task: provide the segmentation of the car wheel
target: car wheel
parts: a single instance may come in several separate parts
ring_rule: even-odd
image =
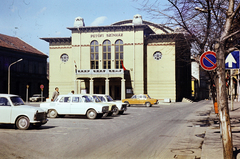
[[[56,110],[52,109],[50,111],[49,109],[48,116],[51,118],[56,118],[57,116],[58,115]]]
[[[29,120],[26,116],[22,116],[17,119],[16,124],[17,128],[21,130],[25,130],[29,128],[30,124]]]
[[[146,107],[151,107],[151,103],[147,102],[145,104]]]
[[[113,111],[112,115],[114,116],[118,115],[119,111],[118,107],[116,107]]]
[[[93,109],[89,109],[86,114],[88,119],[95,119],[97,116],[97,112]]]
[[[110,112],[106,115],[108,116],[112,116],[113,112]]]
[[[125,101],[124,103],[128,104],[127,105],[127,107],[131,107],[130,106],[129,102]]]

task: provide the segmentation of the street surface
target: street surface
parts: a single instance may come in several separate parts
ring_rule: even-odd
[[[128,110],[122,115],[114,117],[107,117],[100,119],[90,120],[83,116],[79,116],[49,119],[48,123],[37,129],[30,128],[29,130],[16,130],[10,125],[0,125],[0,153],[1,159],[51,159],[69,158],[73,159],[77,158],[92,159],[111,159],[115,158],[120,159],[169,159],[193,156],[200,159],[201,155],[201,148],[205,131],[206,131],[205,122],[209,114],[209,109],[212,105],[212,101],[201,101],[197,103],[173,103],[170,105],[155,105],[152,107],[128,107]]]

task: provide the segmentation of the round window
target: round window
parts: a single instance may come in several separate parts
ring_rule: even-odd
[[[60,58],[63,62],[67,62],[69,58],[67,54],[62,54]]]
[[[162,53],[158,51],[153,54],[153,58],[156,60],[160,60],[162,57]]]

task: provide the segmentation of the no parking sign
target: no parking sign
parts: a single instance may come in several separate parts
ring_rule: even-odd
[[[203,53],[200,58],[200,64],[202,68],[208,71],[210,71],[216,69],[217,66],[216,61],[216,53],[212,51],[208,51],[204,53]]]

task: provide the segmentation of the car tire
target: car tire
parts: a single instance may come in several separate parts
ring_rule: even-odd
[[[89,109],[86,114],[87,118],[90,119],[95,119],[97,116],[97,112],[93,109]]]
[[[51,108],[48,112],[48,116],[51,118],[56,118],[58,114],[56,110],[52,109]]]
[[[130,106],[129,102],[125,101],[124,103],[128,104],[127,105],[127,107],[131,107]]]
[[[114,116],[118,115],[119,111],[118,107],[117,106],[114,110],[115,111],[111,114]]]
[[[152,106],[150,102],[146,102],[145,105],[147,107],[151,107]]]
[[[30,124],[30,123],[29,119],[25,116],[22,116],[18,118],[16,122],[16,127],[21,130],[27,130],[29,128]]]

